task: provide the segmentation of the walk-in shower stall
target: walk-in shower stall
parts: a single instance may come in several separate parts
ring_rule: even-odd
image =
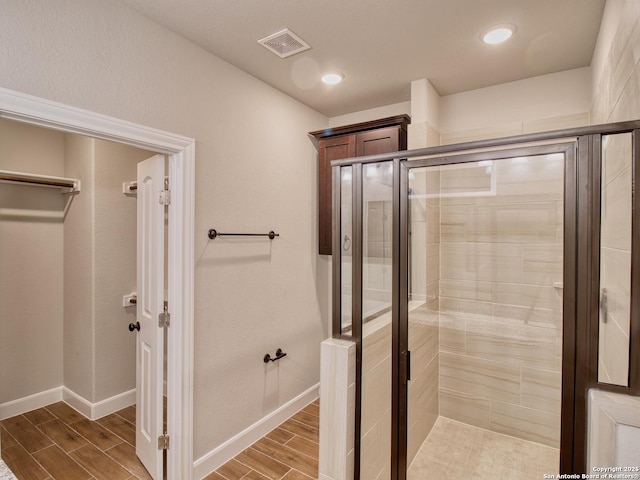
[[[354,478],[365,480],[444,478],[506,478],[543,478],[543,474],[578,473],[587,471],[587,391],[593,388],[634,395],[640,394],[640,197],[633,188],[640,178],[640,122],[628,122],[350,159],[333,163],[333,337],[355,343]]]

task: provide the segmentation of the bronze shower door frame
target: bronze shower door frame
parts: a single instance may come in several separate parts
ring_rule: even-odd
[[[408,340],[408,283],[409,261],[408,218],[408,175],[411,168],[447,165],[521,156],[561,152],[565,154],[564,221],[564,262],[561,431],[560,452],[560,473],[586,473],[587,453],[587,392],[592,388],[640,396],[640,198],[635,187],[640,185],[640,169],[636,165],[640,158],[640,120],[472,142],[333,161],[333,300],[332,317],[333,337],[353,340],[356,346],[355,480],[360,480],[360,429],[362,354],[362,311],[363,225],[362,172],[364,164],[386,161],[393,161],[392,332],[392,379],[391,480],[405,480],[407,468]],[[601,140],[603,135],[632,132],[632,196],[631,316],[630,323],[629,379],[628,387],[599,383],[597,377],[599,308],[600,228],[600,197]],[[340,253],[341,201],[341,181],[340,168],[350,167],[352,171],[352,334],[343,336],[341,329],[341,260]]]

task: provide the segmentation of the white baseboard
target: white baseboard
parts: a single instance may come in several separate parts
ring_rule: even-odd
[[[18,415],[61,401],[63,398],[63,387],[62,386],[41,392],[18,399],[1,404],[0,405],[0,420],[2,420]]]
[[[8,402],[0,404],[0,420],[2,420],[53,404],[62,400],[83,415],[91,420],[95,420],[110,414],[135,403],[135,389],[131,390],[96,403],[92,403],[87,400],[66,387],[61,386],[52,389]]]
[[[319,384],[317,384],[258,421],[194,462],[194,478],[199,479],[203,478],[237,455],[285,421],[314,400],[319,397]]]
[[[96,403],[92,403],[64,386],[63,391],[63,400],[83,415],[91,420],[95,420],[115,412],[135,403],[136,399],[136,390],[134,389],[114,396]]]

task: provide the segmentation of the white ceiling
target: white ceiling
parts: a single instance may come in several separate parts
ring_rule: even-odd
[[[411,80],[428,78],[440,95],[445,95],[590,65],[605,0],[120,0],[125,4],[225,60],[327,116],[332,116],[410,100]],[[287,27],[312,46],[310,50],[282,59],[258,44],[257,40]],[[507,44],[487,46],[478,37],[488,26],[510,22],[518,29]],[[329,87],[319,81],[320,72],[337,69],[346,76],[341,84]]]

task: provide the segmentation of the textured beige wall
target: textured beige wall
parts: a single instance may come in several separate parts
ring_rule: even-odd
[[[0,404],[61,386],[63,380],[62,357],[62,328],[63,314],[62,289],[63,213],[65,199],[57,189],[0,184],[0,384]],[[58,132],[40,129],[0,119],[0,169],[46,175],[63,176],[64,136]]]
[[[95,327],[94,311],[95,287],[94,252],[94,209],[95,169],[93,139],[75,135],[65,135],[65,176],[80,179],[82,192],[74,198],[64,223],[64,377],[64,385],[72,391],[90,401],[94,399],[93,373],[95,366],[94,349]]]
[[[135,307],[123,308],[122,296],[136,290],[136,198],[122,195],[122,182],[136,179],[136,164],[154,153],[110,142],[95,140],[95,268],[96,272],[95,285],[96,289],[95,306],[95,401],[99,401],[135,388],[135,372],[136,336],[128,331],[128,324],[135,321]]]
[[[195,303],[194,456],[198,458],[319,382],[320,342],[328,336],[328,260],[317,255],[316,213],[317,151],[306,133],[328,126],[328,119],[118,3],[95,0],[7,0],[0,18],[0,63],[8,67],[0,69],[0,86],[196,138]],[[281,236],[274,241],[208,240],[206,233],[209,227],[232,231],[277,231]],[[275,368],[265,368],[262,357],[280,347],[289,355]]]
[[[588,125],[591,96],[591,67],[585,67],[503,84],[441,97],[439,130],[441,134],[441,144],[448,144],[487,138],[492,138]]]

